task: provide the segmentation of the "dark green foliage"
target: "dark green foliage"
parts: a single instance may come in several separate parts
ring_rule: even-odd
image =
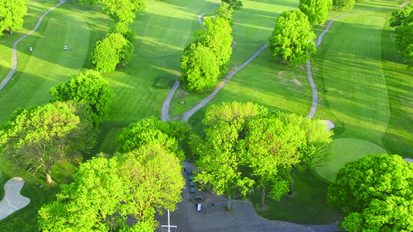
[[[0,36],[4,30],[11,32],[22,29],[23,23],[23,17],[26,15],[28,8],[27,6],[28,0],[1,0],[0,3]]]
[[[243,6],[242,1],[243,0],[225,0],[221,1],[224,2],[230,5],[231,7],[231,8],[235,9],[239,9]]]
[[[8,123],[0,132],[0,148],[12,159],[23,167],[36,172],[40,171],[44,173],[49,184],[52,182],[51,170],[55,164],[64,160],[68,160],[80,152],[86,151],[92,148],[94,144],[94,136],[92,130],[91,122],[87,120],[90,113],[90,109],[86,106],[69,102],[53,102],[45,105],[19,111]]]
[[[275,28],[270,39],[270,44],[273,49],[273,53],[274,57],[280,57],[284,60],[293,65],[302,64],[310,57],[310,55],[316,52],[315,42],[314,44],[315,35],[311,28],[308,18],[305,14],[298,10],[294,10],[290,11],[284,11],[278,18],[275,25]]]
[[[389,25],[392,27],[396,27],[401,26],[404,20],[409,17],[409,16],[413,10],[413,2],[411,1],[407,6],[403,8],[392,13],[392,17],[390,20]]]
[[[157,143],[162,144],[164,147],[177,154],[177,155],[182,161],[184,158],[184,154],[180,148],[179,140],[181,142],[186,141],[186,138],[189,134],[189,128],[184,124],[179,123],[175,122],[171,123],[162,121],[154,117],[149,117],[151,118],[144,119],[130,125],[127,128],[123,129],[118,139],[119,141],[119,146],[118,151],[123,153],[128,152],[146,145],[148,144]]]
[[[345,214],[347,214],[342,224],[345,229],[352,231],[413,231],[413,164],[404,161],[403,158],[397,155],[378,155],[368,156],[356,161],[346,164],[339,172],[334,183],[333,182],[329,188],[328,198],[330,203],[342,209]]]
[[[71,100],[77,102],[81,102],[86,104],[91,107],[93,113],[93,122],[96,124],[100,123],[107,114],[109,109],[112,102],[112,91],[110,87],[105,80],[104,80],[99,72],[91,70],[83,72],[78,75],[71,78],[65,83],[56,86],[51,88],[50,92],[53,97],[58,101],[66,101]]]
[[[306,14],[310,23],[313,25],[321,25],[325,23],[327,19],[328,15],[328,11],[332,8],[332,0],[300,0],[300,3],[299,8],[302,12]]]
[[[199,43],[193,43],[186,47],[183,53],[180,66],[182,73],[181,80],[186,88],[193,91],[203,91],[208,90],[214,87],[218,79],[219,73],[219,65],[214,53],[211,49],[198,42]]]
[[[354,8],[355,4],[355,0],[333,0],[333,9],[340,11],[343,10],[349,10]]]
[[[97,71],[103,72],[107,72],[114,71],[117,65],[121,64],[122,65],[126,65],[132,58],[134,54],[134,45],[126,39],[119,33],[113,33],[108,35],[105,39],[97,42],[96,47],[92,55],[92,63],[95,67]]]
[[[407,6],[393,13],[392,17],[390,20],[390,26],[395,27],[396,31],[396,43],[399,49],[402,56],[404,62],[409,64],[413,64],[413,42],[412,38],[413,34],[413,4],[411,1]]]

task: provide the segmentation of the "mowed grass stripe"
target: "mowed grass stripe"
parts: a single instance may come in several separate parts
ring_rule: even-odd
[[[326,35],[324,43],[321,47],[321,70],[316,75],[324,81],[324,101],[322,105],[322,113],[316,116],[329,119],[338,124],[344,126],[344,131],[338,136],[343,137],[352,137],[364,139],[380,145],[382,145],[381,140],[386,130],[390,116],[387,88],[381,62],[381,34],[385,19],[368,13],[362,13],[348,16],[338,20],[332,27],[330,32]]]

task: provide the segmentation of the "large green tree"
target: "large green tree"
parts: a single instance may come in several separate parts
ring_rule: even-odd
[[[305,14],[298,10],[294,10],[290,11],[285,11],[277,18],[274,30],[270,39],[270,44],[273,49],[273,53],[274,57],[280,57],[284,60],[293,65],[305,63],[304,62],[309,59],[310,55],[316,52],[315,42],[314,44],[315,35],[311,28],[308,18]]]
[[[201,148],[197,150],[200,154],[197,164],[201,171],[196,177],[196,180],[203,184],[212,186],[215,193],[226,196],[228,199],[227,209],[231,211],[232,207],[231,199],[238,190],[244,197],[255,182],[242,172],[243,166],[243,143],[245,127],[248,121],[257,116],[268,113],[266,109],[252,103],[243,103],[233,102],[231,103],[224,103],[220,105],[214,105],[207,109],[203,122],[206,127],[205,132],[205,139]]]
[[[292,191],[290,184],[295,180],[294,172],[297,167],[308,167],[320,150],[330,142],[332,134],[321,121],[309,119],[295,114],[276,113],[272,113],[265,116],[252,119],[247,125],[245,143],[245,163],[250,168],[251,176],[255,181],[256,187],[261,189],[261,205],[263,208],[266,194],[266,187],[269,187],[270,195],[273,199],[279,199],[288,192]]]
[[[91,5],[101,5],[104,11],[108,13],[113,19],[120,22],[129,23],[133,22],[135,18],[137,13],[143,10],[145,6],[144,0],[78,0],[81,2]]]
[[[86,106],[69,102],[53,102],[45,105],[22,110],[15,113],[6,126],[0,130],[0,147],[7,155],[11,159],[18,163],[22,166],[34,171],[42,171],[45,175],[48,184],[53,183],[51,171],[55,164],[69,158],[73,155],[82,151],[86,151],[92,148],[94,144],[94,139],[92,127],[88,117],[90,113],[90,109]]]
[[[193,91],[199,91],[197,92],[208,90],[212,88],[216,85],[220,73],[220,69],[218,61],[214,53],[211,48],[207,47],[199,42],[194,42],[187,46],[184,50],[181,60],[180,68],[182,73],[181,80],[186,88]]]
[[[97,71],[104,72],[109,72],[114,71],[119,64],[124,65],[128,64],[132,58],[134,54],[134,45],[129,41],[122,36],[122,34],[116,33],[111,33],[106,38],[101,41],[97,41],[95,49],[92,55],[92,63]]]
[[[182,175],[182,170],[181,161],[177,158],[175,154],[166,149],[161,144],[150,144],[122,155],[120,155],[120,167],[119,172],[123,180],[129,191],[125,199],[125,205],[126,213],[134,215],[140,220],[147,221],[153,220],[156,212],[161,213],[169,209],[173,211],[176,209],[176,204],[181,201],[181,192],[185,185],[185,182]]]
[[[228,4],[234,9],[240,9],[243,5],[242,0],[224,0],[221,2],[224,2]]]
[[[123,153],[132,151],[148,144],[157,143],[162,144],[164,147],[173,152],[182,160],[184,159],[184,154],[180,148],[180,146],[189,134],[189,127],[185,124],[177,122],[168,122],[162,121],[154,117],[150,117],[136,122],[131,124],[121,132],[118,139],[119,143],[118,151]]]
[[[220,17],[226,20],[231,24],[232,24],[233,12],[234,10],[229,4],[225,2],[221,2],[215,10],[215,12],[214,13],[216,17]]]
[[[392,13],[392,17],[389,22],[390,26],[392,27],[396,27],[401,26],[404,20],[409,17],[409,16],[413,10],[413,1],[410,1],[408,5]]]
[[[342,209],[346,216],[342,224],[345,229],[353,231],[412,231],[413,227],[412,213],[413,209],[413,164],[404,161],[401,156],[384,154],[378,155],[368,156],[347,164],[338,172],[335,182],[329,187],[328,198],[330,203]]]
[[[112,102],[112,91],[108,83],[104,80],[99,72],[91,70],[89,70],[72,77],[66,82],[51,88],[50,92],[54,97],[57,101],[63,101],[72,100],[72,101],[85,103],[91,107],[93,113],[93,120],[95,124],[100,123],[106,115],[109,109]]]
[[[300,3],[299,8],[302,12],[306,14],[308,18],[310,23],[313,25],[321,25],[325,23],[327,19],[329,10],[332,8],[332,0],[300,0]]]
[[[24,22],[23,18],[27,12],[28,8],[27,6],[28,0],[1,0],[0,3],[0,35],[5,30],[10,32],[11,33],[14,31],[22,29],[23,23]]]
[[[74,176],[73,182],[67,185],[62,185],[61,190],[56,196],[56,200],[41,207],[39,211],[39,221],[38,219],[39,228],[43,231],[110,231],[123,221],[125,214],[121,204],[128,192],[127,186],[124,183],[122,178],[118,175],[119,165],[116,158],[108,159],[101,157],[99,158],[94,158],[80,165],[79,169]]]
[[[203,44],[204,46],[209,48],[214,54],[221,71],[224,71],[225,67],[228,63],[231,57],[232,53],[232,43],[233,39],[231,34],[232,32],[232,28],[229,21],[222,17],[206,17],[204,20],[205,30],[198,34],[198,38],[196,40]]]
[[[395,27],[396,40],[396,44],[402,56],[403,62],[410,64],[413,64],[413,40],[411,39],[413,35],[413,3],[411,3],[404,8],[393,13],[393,16],[390,21],[391,26]]]

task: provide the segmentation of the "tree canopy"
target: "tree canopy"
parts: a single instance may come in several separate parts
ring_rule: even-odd
[[[321,25],[325,23],[327,19],[329,10],[332,8],[332,4],[333,4],[332,0],[300,0],[300,3],[299,8],[303,13],[307,15],[309,22],[313,25]]]
[[[230,8],[236,9],[240,9],[243,5],[242,0],[224,0],[221,2],[224,2],[230,5],[232,7]]]
[[[214,87],[218,79],[220,73],[219,69],[219,65],[216,56],[212,50],[201,43],[197,42],[198,43],[192,43],[184,49],[183,55],[182,55],[180,67],[182,72],[181,80],[186,88],[193,91],[203,91],[208,90]]]
[[[401,156],[384,154],[368,156],[347,164],[338,172],[335,182],[329,187],[328,195],[328,199],[330,203],[342,209],[346,216],[341,225],[346,229],[352,231],[413,231],[413,164],[404,161]]]
[[[304,62],[308,59],[310,55],[316,52],[315,42],[314,44],[315,35],[311,28],[308,18],[305,14],[298,10],[294,10],[290,11],[285,11],[280,15],[276,21],[275,28],[270,39],[270,44],[273,49],[273,57],[280,57],[284,60],[293,65],[305,63]]]
[[[24,22],[23,18],[26,14],[28,9],[27,4],[28,4],[28,0],[3,0],[1,1],[0,2],[0,35],[4,30],[11,32],[16,31],[22,29],[23,23]]]
[[[105,12],[106,12],[115,20],[121,22],[128,23],[133,22],[135,18],[137,13],[143,10],[145,6],[145,2],[142,0],[79,0],[81,2],[92,5],[96,5],[100,4]]]
[[[394,12],[390,21],[390,25],[396,29],[396,44],[402,56],[403,62],[407,63],[411,65],[413,64],[413,43],[412,39],[413,33],[413,4],[411,1],[407,6],[399,10]]]
[[[95,49],[92,55],[92,63],[96,69],[96,70],[104,73],[114,71],[119,64],[124,65],[128,64],[132,58],[134,54],[134,45],[129,41],[122,36],[122,34],[116,33],[111,33],[106,38],[101,41],[97,41]]]
[[[72,77],[66,82],[56,86],[52,87],[50,91],[51,95],[58,101],[65,101],[72,100],[72,101],[85,103],[91,107],[93,113],[93,120],[95,124],[100,123],[106,115],[109,109],[112,102],[112,91],[109,85],[103,78],[99,72],[91,70],[87,70],[77,75]]]
[[[353,9],[355,5],[356,0],[333,0],[333,9],[338,10],[336,11],[348,10]]]
[[[270,196],[276,200],[290,191],[291,170],[298,165],[309,166],[320,149],[327,145],[331,140],[332,133],[327,130],[326,126],[319,121],[308,119],[298,115],[270,112],[267,108],[251,103],[232,102],[211,106],[206,112],[203,122],[205,126],[205,139],[196,150],[199,154],[197,164],[201,171],[195,178],[203,184],[209,184],[217,194],[226,195],[229,199],[238,191],[245,195],[251,187],[261,188],[263,201],[265,198],[266,187],[270,187]]]
[[[17,111],[4,128],[0,132],[0,147],[9,157],[17,162],[23,167],[27,167],[31,170],[36,171],[42,171],[46,177],[47,183],[52,183],[51,171],[55,164],[63,160],[68,159],[73,155],[81,151],[86,151],[92,148],[94,144],[94,138],[92,130],[91,122],[87,120],[90,108],[70,102],[55,102],[44,105]]]
[[[157,225],[154,217],[156,212],[162,212],[167,209],[174,210],[181,199],[181,192],[185,184],[181,172],[182,167],[178,158],[159,144],[149,144],[133,151],[110,158],[98,157],[81,164],[78,171],[75,175],[72,183],[62,186],[56,200],[43,206],[39,211],[39,226],[42,231],[132,231],[146,232],[154,231]],[[126,219],[132,215],[137,219],[138,223],[132,226],[126,225]]]
[[[118,139],[119,143],[118,151],[123,153],[132,151],[133,150],[139,148],[148,144],[157,143],[162,144],[164,147],[173,152],[182,160],[184,159],[184,154],[180,148],[179,142],[183,142],[189,134],[189,129],[187,125],[179,122],[167,122],[161,121],[155,117],[151,117],[136,122],[131,124],[121,132]]]

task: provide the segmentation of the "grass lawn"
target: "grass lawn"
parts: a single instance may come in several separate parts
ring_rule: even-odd
[[[331,224],[340,220],[341,214],[334,208],[330,207],[326,204],[326,200],[328,183],[322,180],[317,174],[310,170],[305,171],[305,172],[297,174],[295,189],[295,193],[293,197],[285,196],[281,201],[274,201],[267,196],[266,203],[269,207],[264,210],[260,210],[259,206],[260,202],[260,195],[259,193],[252,196],[251,199],[258,213],[265,218],[272,220],[277,220],[288,221],[303,224]]]
[[[339,169],[341,169],[345,164],[349,162],[354,161],[367,155],[378,154],[383,154],[387,152],[381,147],[373,143],[369,142],[365,140],[348,138],[339,138],[334,140],[330,146],[324,150],[325,156],[329,158],[325,163],[319,164],[316,169],[318,174],[322,177],[329,181],[334,181],[336,175]]]
[[[212,102],[212,104],[218,103],[224,101],[254,101],[262,104],[274,109],[278,109],[302,114],[306,114],[310,106],[311,94],[308,85],[303,67],[292,68],[275,61],[271,56],[271,50],[268,48],[251,63],[237,74],[233,78],[217,96]],[[288,0],[277,1],[263,0],[258,1],[243,1],[244,6],[240,10],[236,10],[234,14],[233,25],[233,34],[235,45],[229,67],[237,67],[254,54],[263,44],[268,43],[269,39],[274,27],[276,18],[285,10],[290,10],[298,7],[298,1]],[[196,104],[210,93],[196,94],[187,92],[180,88],[172,101],[170,113],[173,116],[184,112]],[[195,114],[191,121],[194,125],[198,123],[203,114],[202,109],[199,113]]]

